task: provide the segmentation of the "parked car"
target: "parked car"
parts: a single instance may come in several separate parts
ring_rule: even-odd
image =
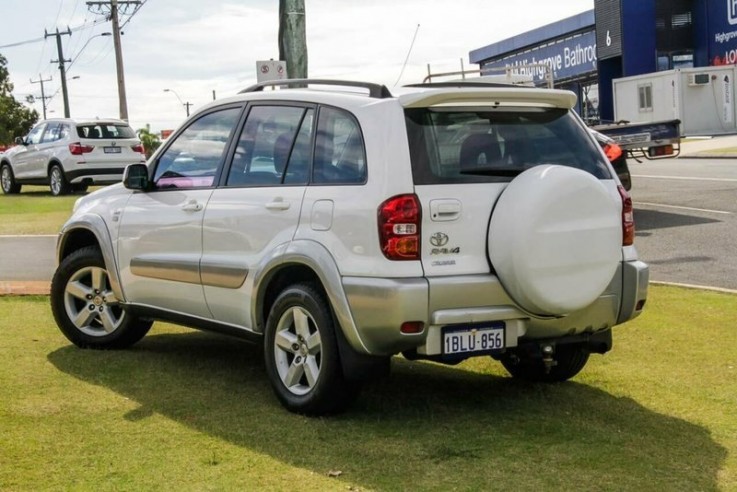
[[[501,362],[514,378],[555,383],[576,376],[592,353],[606,353],[612,346],[612,328],[639,315],[647,299],[648,266],[639,260],[635,247],[632,203],[604,154],[572,111],[576,96],[567,91],[460,83],[427,84],[395,90],[369,83],[329,81],[286,81],[255,85],[236,96],[211,103],[189,118],[147,162],[128,166],[122,184],[99,190],[79,199],[58,240],[58,266],[51,286],[51,308],[63,335],[80,347],[107,349],[128,347],[144,337],[156,318],[237,336],[262,343],[268,377],[278,399],[287,409],[311,415],[341,411],[357,396],[361,382],[387,373],[393,355],[453,364],[474,356],[489,356]],[[287,84],[281,91],[261,90],[273,84]]]
[[[620,147],[615,140],[593,129],[589,129],[592,134],[602,148],[613,167],[626,191],[631,190],[631,177],[627,162],[627,152]]]
[[[17,137],[15,146],[0,156],[0,183],[4,194],[19,193],[23,184],[49,185],[54,196],[63,195],[73,191],[85,191],[90,184],[111,184],[121,181],[124,169],[129,164],[145,162],[143,146],[132,129],[125,121],[110,119],[81,120],[63,119],[49,119],[38,123],[26,137]]]

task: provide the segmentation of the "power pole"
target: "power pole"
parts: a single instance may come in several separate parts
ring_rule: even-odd
[[[46,100],[52,96],[46,96],[44,89],[44,82],[48,82],[52,80],[51,76],[47,79],[42,78],[41,74],[39,74],[39,80],[35,81],[29,78],[30,83],[39,83],[41,88],[41,95],[43,114],[43,119],[46,119],[47,116],[46,111]]]
[[[279,59],[285,61],[287,66],[287,77],[292,78],[307,78],[307,58],[306,35],[305,0],[279,0]]]
[[[123,10],[133,5],[137,9],[142,5],[141,1],[125,0],[109,0],[107,1],[88,1],[86,3],[90,11],[100,14],[105,13],[112,22],[113,37],[116,59],[117,82],[119,99],[119,107],[120,119],[128,122],[128,114],[123,62],[120,35],[119,11],[122,6]]]
[[[69,27],[66,32],[59,32],[58,27],[55,33],[48,33],[45,29],[45,39],[52,35],[56,37],[58,56],[58,60],[52,60],[51,63],[59,63],[59,68],[60,74],[64,108],[64,116],[69,119],[70,116],[69,101],[66,80],[66,74],[65,63],[72,61],[70,60],[64,60],[61,38],[62,35],[72,35]]]
[[[194,105],[193,104],[189,102],[185,102],[184,105],[186,108],[186,114],[188,118],[190,115],[190,106]]]

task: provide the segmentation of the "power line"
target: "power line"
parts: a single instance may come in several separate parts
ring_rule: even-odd
[[[15,42],[0,46],[0,49],[15,47],[34,43],[45,40],[45,37],[40,37],[23,41]],[[89,25],[85,22],[84,24],[77,26],[73,28],[68,28],[68,31],[72,32],[76,32],[82,30],[91,28],[97,25],[109,20],[105,18],[106,19],[99,19],[95,20]]]

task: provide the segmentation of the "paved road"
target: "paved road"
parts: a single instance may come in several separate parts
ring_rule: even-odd
[[[680,158],[640,163],[629,162],[633,178],[632,194],[635,205],[635,215],[637,232],[636,245],[643,260],[651,265],[651,280],[737,289],[737,159],[690,159]]]
[[[55,269],[55,254],[56,236],[0,236],[0,281],[50,281]]]
[[[642,259],[651,264],[651,280],[719,287],[737,290],[737,159],[690,159],[681,158],[642,163],[630,162],[633,179],[633,194],[637,232],[636,244]],[[0,281],[24,281],[28,280],[49,281],[55,268],[54,257],[55,237],[18,237],[0,236]]]

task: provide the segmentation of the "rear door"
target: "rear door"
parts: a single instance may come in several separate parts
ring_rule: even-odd
[[[260,104],[252,106],[235,146],[229,171],[223,180],[223,186],[215,190],[208,203],[203,226],[203,253],[201,263],[201,274],[207,303],[215,319],[231,324],[252,328],[248,307],[251,301],[251,292],[244,286],[247,279],[277,247],[291,241],[297,228],[307,179],[315,110],[311,106]]]
[[[407,109],[406,113],[416,192],[423,206],[422,241],[422,263],[427,277],[466,274],[484,274],[492,271],[488,241],[491,216],[498,199],[512,180],[527,169],[544,164],[558,164],[585,170],[600,179],[612,178],[598,149],[567,109],[509,105],[493,107],[452,107]]]

